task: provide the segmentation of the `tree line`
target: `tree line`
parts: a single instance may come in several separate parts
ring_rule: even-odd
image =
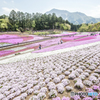
[[[91,32],[100,31],[100,22],[94,24],[90,23],[92,24],[84,24],[84,22],[78,30],[80,32]]]
[[[35,13],[37,14],[32,13],[32,14],[25,12],[27,13],[19,12],[21,11],[15,12],[17,11],[12,10],[9,15],[10,16],[2,15],[0,17],[0,31],[20,31],[24,32],[22,31],[37,30],[44,30],[53,29],[68,30],[73,31],[77,31],[81,25],[74,25],[67,20],[63,20],[63,18],[61,17],[57,17],[53,12],[52,16],[51,14],[46,15],[48,14]]]

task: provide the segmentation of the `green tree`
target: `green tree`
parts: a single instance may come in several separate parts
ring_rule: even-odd
[[[9,20],[12,26],[12,30],[14,30],[15,32],[16,28],[16,24],[17,18],[16,20],[17,16],[17,15],[15,11],[13,10],[12,10],[9,15]]]
[[[78,31],[83,32],[89,31],[88,30],[88,26],[87,25],[83,23],[81,27],[80,27]]]

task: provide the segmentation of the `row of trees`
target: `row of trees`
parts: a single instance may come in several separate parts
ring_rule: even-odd
[[[49,15],[38,13],[34,14],[34,13],[32,14],[20,12],[21,11],[16,12],[13,10],[12,10],[9,15],[9,16],[4,15],[0,16],[0,31],[8,31],[6,30],[11,31],[17,31],[21,30],[19,31],[33,30],[37,30],[52,29],[57,29],[66,30],[77,31],[77,29],[81,26],[79,25],[74,25],[66,20],[63,20],[62,17],[57,17],[53,12],[52,16],[50,13]]]
[[[91,32],[100,31],[100,22],[93,24],[82,24],[80,28],[77,30],[80,32]]]

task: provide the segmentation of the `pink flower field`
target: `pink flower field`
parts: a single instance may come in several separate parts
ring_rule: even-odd
[[[5,35],[0,35],[0,43],[9,43],[14,44],[21,43],[25,41],[32,40],[33,38],[33,36],[25,36],[15,35],[7,34],[3,34]]]
[[[0,56],[10,54],[14,52],[13,50],[3,50],[5,51],[0,51]]]
[[[73,40],[78,38],[87,37],[87,35],[74,35],[76,36],[64,37],[60,38],[65,42]]]
[[[81,45],[95,42],[100,41],[100,35],[95,35],[97,36],[93,36],[85,37],[80,39],[74,40],[70,42],[66,42],[62,44],[58,45],[55,45],[51,47],[46,48],[32,52],[35,53],[45,52],[52,51],[62,49],[71,47]]]
[[[91,43],[95,42],[100,41],[100,35],[93,36],[81,35],[73,35],[75,36],[64,37],[52,38],[49,40],[45,40],[41,42],[36,43],[19,48],[11,49],[10,49],[7,51],[0,51],[0,57],[3,56],[16,53],[17,52],[25,51],[26,50],[32,49],[36,50],[32,52],[34,53],[45,52],[57,50],[65,48],[67,48],[80,45]],[[2,39],[0,36],[1,40],[0,41],[2,43],[4,42],[13,44],[20,43],[25,41],[37,40],[45,38],[46,37],[41,37],[33,35],[29,36],[29,38],[26,37],[26,38],[19,37],[19,38],[18,40],[16,37],[18,37],[17,35],[8,35],[4,34],[6,35],[2,35]],[[38,50],[39,46],[40,43],[42,47],[42,49],[40,50]],[[65,43],[61,44],[60,44],[60,40],[61,40]],[[5,38],[11,38],[7,40],[2,40]],[[12,38],[13,38],[17,39],[13,39]],[[29,39],[30,37],[30,40]]]
[[[37,49],[39,45],[40,44],[41,44],[43,48],[49,46],[53,45],[58,44],[59,41],[60,43],[61,38],[55,38],[57,39],[46,40],[42,42],[37,43],[29,45],[28,45],[25,47]]]

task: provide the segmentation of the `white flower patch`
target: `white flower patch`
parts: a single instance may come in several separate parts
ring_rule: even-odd
[[[21,99],[25,99],[27,97],[27,93],[22,93],[24,94],[21,94],[20,98],[21,96]]]
[[[69,91],[73,90],[73,88],[69,86],[66,86],[66,90]]]
[[[54,84],[52,84],[48,87],[49,91],[52,90],[56,89],[56,85]]]
[[[95,73],[90,74],[94,76],[98,78],[99,78],[99,74]]]
[[[70,81],[68,79],[64,79],[61,81],[64,85],[65,86],[66,86],[70,84]]]
[[[26,91],[27,89],[27,87],[23,87],[25,88],[21,88],[21,91],[22,93]]]
[[[39,96],[34,96],[30,98],[28,99],[30,100],[39,100],[38,97]]]
[[[56,85],[57,89],[59,87],[64,87],[64,84],[62,83],[60,83]]]
[[[80,75],[79,78],[83,80],[87,77],[84,75]]]
[[[60,75],[58,76],[60,79],[61,80],[65,78],[65,75]]]
[[[84,71],[90,74],[91,72],[91,70],[86,70]]]
[[[51,82],[50,81],[47,85],[47,86],[49,90],[56,89],[56,87],[55,83]]]
[[[51,78],[47,78],[45,81],[46,85],[47,84],[51,81]]]
[[[84,65],[87,69],[89,66],[88,64],[84,64]]]
[[[48,87],[51,85],[55,85],[55,83],[54,82],[50,82],[47,84],[47,88]]]
[[[33,84],[28,84],[27,87],[29,89],[33,87]]]
[[[65,66],[65,68],[67,71],[70,67],[71,66]]]
[[[74,71],[74,70],[75,69],[71,68],[67,71],[71,72]]]
[[[45,82],[41,82],[38,84],[40,87],[41,88],[45,86]]]
[[[16,96],[20,95],[21,91],[19,90],[18,89],[15,93],[15,97]]]
[[[79,66],[80,69],[85,70],[87,68],[84,66]]]
[[[76,68],[76,66],[72,66],[72,69],[75,70]]]
[[[44,100],[45,97],[46,99],[46,94],[44,93],[39,93],[37,96],[39,100]]]
[[[21,100],[21,97],[19,95],[18,97],[16,97],[12,100]],[[5,99],[3,100],[7,100],[9,99]]]
[[[79,73],[79,74],[83,72],[83,70],[79,68],[75,70]]]
[[[33,87],[34,92],[35,90],[39,90],[41,88],[39,87],[41,86],[37,85]]]
[[[57,89],[59,94],[60,92],[61,94],[65,91],[64,86],[59,87]]]
[[[93,72],[100,74],[100,69],[97,69]]]
[[[6,91],[4,92],[5,96],[8,96],[10,93],[10,91]]]
[[[89,68],[91,71],[95,70],[95,67],[93,66],[89,66]]]
[[[50,74],[45,74],[44,77],[45,79],[50,77]]]
[[[55,77],[53,81],[55,82],[53,83],[59,83],[60,82],[60,78],[59,77]]]
[[[44,79],[45,78],[41,77],[38,79],[38,83],[42,81],[42,83]]]
[[[70,73],[69,71],[65,71],[64,73],[67,77]]]
[[[78,79],[74,86],[81,89],[85,87],[84,86],[81,79]]]
[[[29,89],[28,91],[27,89],[27,94],[29,95],[33,93],[33,89]]]
[[[38,95],[40,92],[41,91],[35,90],[34,93],[34,95]]]
[[[100,78],[98,78],[98,79],[100,83]]]
[[[71,73],[68,77],[69,79],[73,79],[77,77],[76,76],[75,73]]]
[[[87,78],[89,75],[89,73],[85,72],[82,74],[85,75]]]
[[[0,100],[2,100],[5,96],[2,94],[0,94]]]
[[[63,72],[59,70],[55,72],[57,73],[55,74],[59,75]]]
[[[77,78],[79,75],[80,74],[76,71],[71,72],[74,73],[76,76]]]
[[[88,86],[92,86],[94,84],[92,82],[88,80],[85,80],[83,81],[84,85]]]
[[[51,78],[53,79],[53,78],[57,77],[57,74],[51,74]]]
[[[40,89],[40,92],[46,93],[47,92],[47,88],[45,87],[44,87]]]
[[[56,97],[57,95],[57,91],[56,90],[52,90],[48,93],[49,97]]]
[[[100,69],[100,66],[98,66],[98,69]]]
[[[96,77],[92,75],[92,76],[89,77],[89,80],[94,83],[96,83],[94,82],[98,79]]]
[[[15,94],[13,93],[9,95],[8,94],[7,99],[10,100],[8,99],[13,99],[15,96]]]

